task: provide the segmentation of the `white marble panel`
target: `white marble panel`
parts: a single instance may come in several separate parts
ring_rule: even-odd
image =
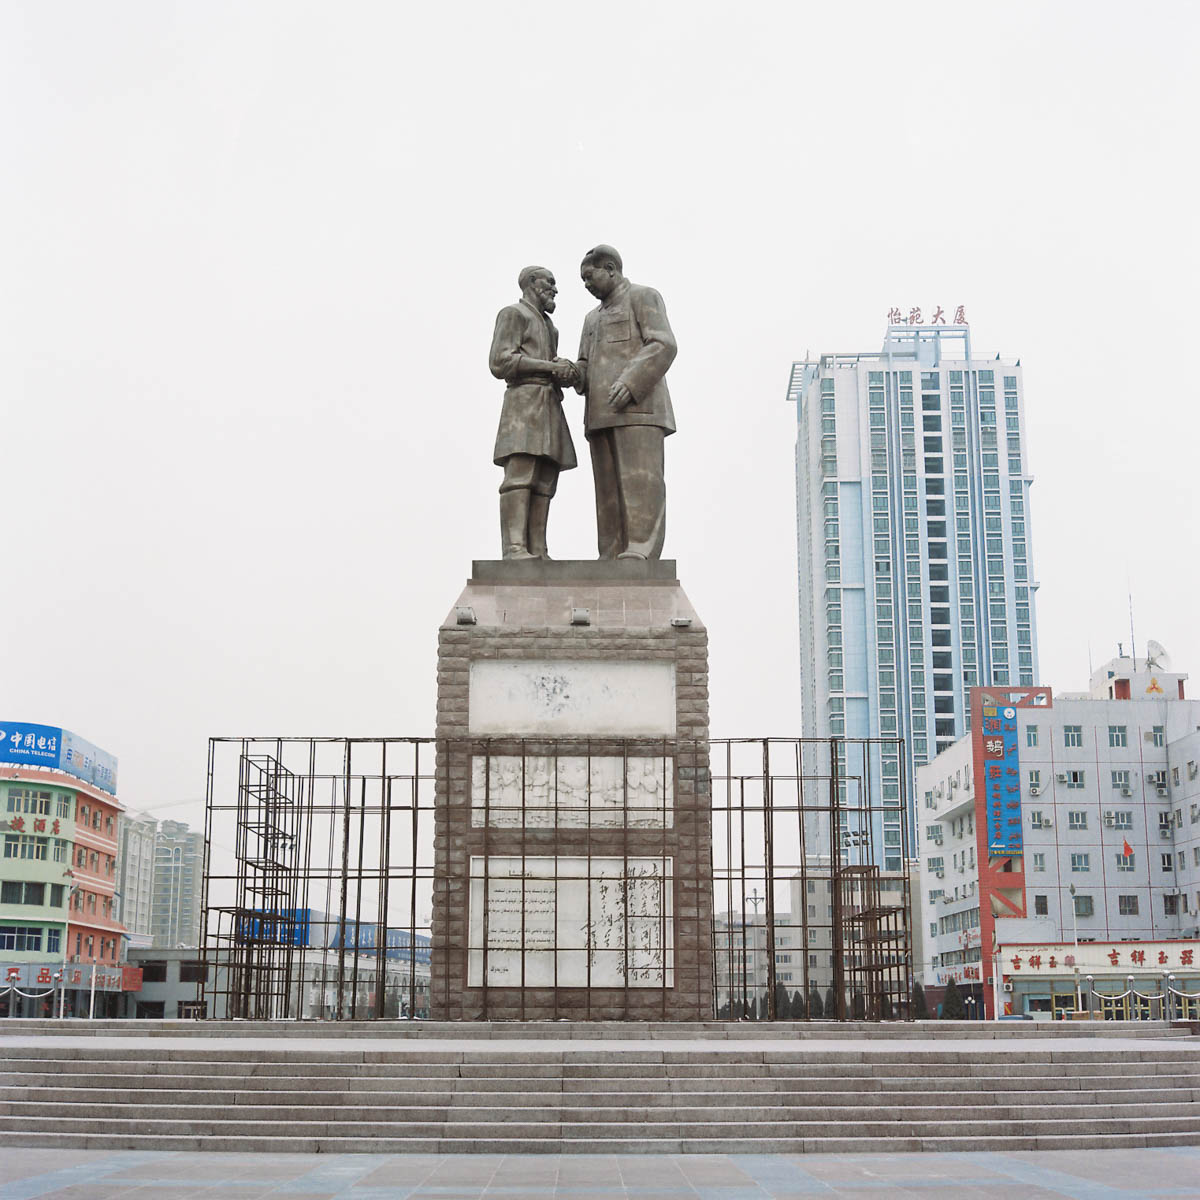
[[[487,889],[486,924],[488,987],[654,987],[673,986],[673,858],[634,857],[489,856],[485,881],[483,857],[471,858],[469,986],[482,986],[485,936],[484,884]]]
[[[477,660],[470,665],[469,732],[473,735],[674,737],[676,728],[675,664],[664,661],[617,662],[552,660]]]
[[[613,756],[475,755],[472,760],[472,824],[481,828],[487,819],[491,827],[536,829],[595,828],[669,828],[673,826],[674,760],[663,756]]]

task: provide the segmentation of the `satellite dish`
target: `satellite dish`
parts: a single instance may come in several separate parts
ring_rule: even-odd
[[[1170,671],[1170,656],[1162,644],[1154,640],[1148,640],[1146,647],[1146,665],[1148,669],[1153,669],[1164,671]]]

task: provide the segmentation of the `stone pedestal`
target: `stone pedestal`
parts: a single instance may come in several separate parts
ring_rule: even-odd
[[[706,632],[675,577],[674,562],[475,562],[472,577],[439,632],[437,777],[431,1015],[437,1019],[578,1019],[695,1020],[713,1017],[712,900]]]

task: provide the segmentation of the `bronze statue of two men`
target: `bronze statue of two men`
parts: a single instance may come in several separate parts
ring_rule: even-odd
[[[544,267],[526,267],[518,276],[521,299],[498,314],[490,355],[491,372],[507,384],[493,458],[504,470],[500,499],[503,556],[507,559],[547,558],[546,529],[550,501],[556,492],[559,473],[577,466],[573,443],[562,408],[563,387],[573,387],[585,397],[584,430],[591,450],[600,559],[660,559],[665,535],[664,438],[676,430],[665,375],[678,349],[659,293],[626,280],[619,252],[603,244],[585,254],[580,269],[584,288],[601,303],[585,319],[577,361],[558,357],[558,333],[550,319],[558,289],[553,274]]]

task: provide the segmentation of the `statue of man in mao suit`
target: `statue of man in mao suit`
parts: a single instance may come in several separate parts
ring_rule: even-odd
[[[660,559],[665,535],[664,441],[676,428],[665,376],[678,351],[661,296],[654,289],[632,283],[624,277],[621,256],[612,246],[599,245],[584,255],[580,274],[585,287],[600,303],[585,319],[579,352],[577,389],[585,395],[585,434],[590,446],[594,479],[599,558]]]

